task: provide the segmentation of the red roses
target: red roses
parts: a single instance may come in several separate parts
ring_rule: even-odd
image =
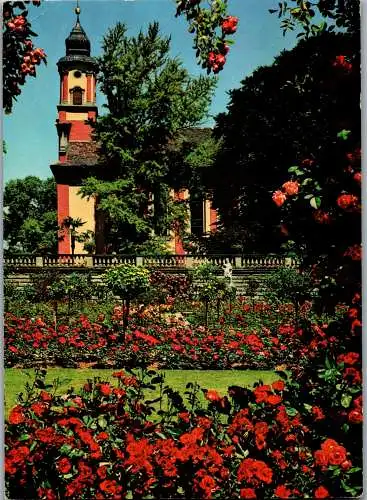
[[[317,450],[314,455],[315,457],[316,464],[320,466],[325,467],[329,465],[340,465],[347,460],[347,453],[345,448],[332,439],[327,439],[321,446],[321,450]]]
[[[350,194],[343,194],[338,197],[337,202],[338,206],[344,210],[349,210],[349,211],[357,209],[359,200],[357,196]]]
[[[20,32],[24,31],[25,27],[26,27],[27,21],[22,15],[18,15],[20,16],[17,16],[7,23],[7,25],[8,29],[13,30],[16,32]]]
[[[206,399],[213,402],[213,401],[217,401],[217,402],[221,400],[222,399],[220,395],[219,395],[217,391],[213,390],[208,390],[205,395]]]
[[[283,191],[279,190],[275,191],[272,196],[272,199],[277,206],[279,207],[283,205],[287,198],[287,194],[289,196],[293,196],[298,194],[299,190],[299,183],[296,181],[286,181],[282,186]]]
[[[270,484],[272,481],[273,473],[271,469],[263,461],[247,458],[241,462],[241,463],[238,469],[237,474],[238,481],[242,482],[243,481],[250,485],[257,486],[263,483]]]
[[[314,493],[316,499],[317,498],[329,498],[330,495],[328,490],[323,486],[321,486],[317,488]]]
[[[211,51],[208,55],[208,66],[212,68],[214,73],[218,73],[223,67],[226,62],[226,58],[225,55]]]
[[[233,16],[228,16],[223,20],[222,25],[222,30],[225,35],[233,34],[236,32],[239,19],[237,17]]]
[[[343,363],[348,365],[352,365],[356,364],[359,360],[360,359],[360,355],[358,353],[354,352],[350,352],[348,353],[339,355],[337,359],[338,364],[339,363]]]
[[[282,187],[286,194],[287,194],[290,196],[297,195],[299,191],[299,183],[296,181],[286,181],[282,186]]]
[[[320,224],[329,224],[331,221],[331,217],[329,213],[323,211],[323,210],[318,209],[313,212],[313,216],[316,222]]]
[[[352,65],[347,59],[345,55],[337,55],[333,64],[334,67],[342,68],[348,72],[352,70]]]
[[[23,412],[23,408],[19,405],[14,407],[10,413],[8,420],[10,424],[17,425],[22,423],[26,420],[25,416]]]
[[[71,470],[72,466],[68,458],[65,457],[60,459],[56,462],[56,467],[61,474],[66,474]]]
[[[277,206],[279,207],[283,205],[287,198],[286,194],[279,190],[278,190],[274,192],[272,196],[272,199]]]

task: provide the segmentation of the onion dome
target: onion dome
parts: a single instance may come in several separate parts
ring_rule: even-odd
[[[66,50],[66,55],[79,55],[90,56],[91,47],[90,42],[84,30],[80,24],[78,15],[77,21],[70,34],[65,40]]]
[[[91,46],[90,41],[80,23],[79,17],[80,11],[79,5],[77,5],[75,12],[77,17],[76,19],[76,23],[69,35],[65,41],[66,51],[66,55],[59,60],[57,64],[60,72],[66,69],[73,67],[77,64],[82,64],[86,67],[95,72],[98,70],[98,67],[96,59],[90,55],[91,51]]]

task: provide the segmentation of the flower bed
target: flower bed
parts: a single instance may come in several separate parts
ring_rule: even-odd
[[[69,325],[59,325],[56,332],[54,327],[39,318],[34,320],[7,314],[5,322],[5,366],[35,366],[42,364],[70,367],[76,366],[80,363],[95,363],[97,367],[134,367],[156,363],[160,368],[183,369],[194,368],[201,369],[228,369],[233,368],[270,369],[282,364],[290,367],[294,364],[298,364],[315,350],[337,342],[337,337],[332,337],[326,342],[324,330],[327,325],[322,325],[303,319],[302,326],[295,326],[286,309],[282,312],[276,311],[276,321],[272,308],[264,304],[257,305],[257,311],[252,312],[247,304],[242,304],[241,309],[234,313],[226,312],[219,320],[217,325],[208,329],[199,325],[192,325],[181,316],[168,315],[160,318],[134,317],[126,334],[122,333],[120,317],[122,312],[116,307],[110,323],[102,316],[98,322],[93,323],[84,315]],[[310,328],[314,338],[310,342]]]
[[[357,395],[355,381],[342,375],[345,361],[355,363],[351,356],[335,367],[340,376],[343,395],[348,398],[348,409],[339,425],[331,426],[322,408],[305,399],[298,399],[295,382],[279,380],[270,385],[257,385],[254,390],[230,387],[226,396],[211,390],[203,390],[207,404],[201,404],[198,399],[199,387],[189,384],[185,400],[177,393],[164,386],[162,378],[152,371],[143,373],[140,379],[125,372],[114,373],[118,381],[117,387],[101,380],[87,381],[80,394],[70,390],[66,396],[54,396],[40,373],[33,386],[28,387],[26,398],[11,411],[6,429],[6,455],[5,464],[8,498],[37,498],[51,500],[65,498],[95,499],[150,498],[261,498],[314,497],[319,498],[353,496],[359,494],[361,454],[356,453],[360,443],[354,429],[361,427],[361,398]],[[143,392],[160,385],[160,396],[153,401],[144,399]],[[333,385],[326,381],[325,388]]]

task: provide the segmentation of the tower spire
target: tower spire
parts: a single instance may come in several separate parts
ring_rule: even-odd
[[[79,0],[76,0],[76,6],[75,11],[77,18],[77,23],[81,22],[80,21],[79,17],[81,10],[79,6]]]

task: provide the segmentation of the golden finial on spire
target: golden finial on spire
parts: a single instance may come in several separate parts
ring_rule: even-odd
[[[76,0],[77,6],[76,4],[75,12],[77,16],[77,22],[79,22],[79,17],[81,10],[79,6],[79,0]]]

